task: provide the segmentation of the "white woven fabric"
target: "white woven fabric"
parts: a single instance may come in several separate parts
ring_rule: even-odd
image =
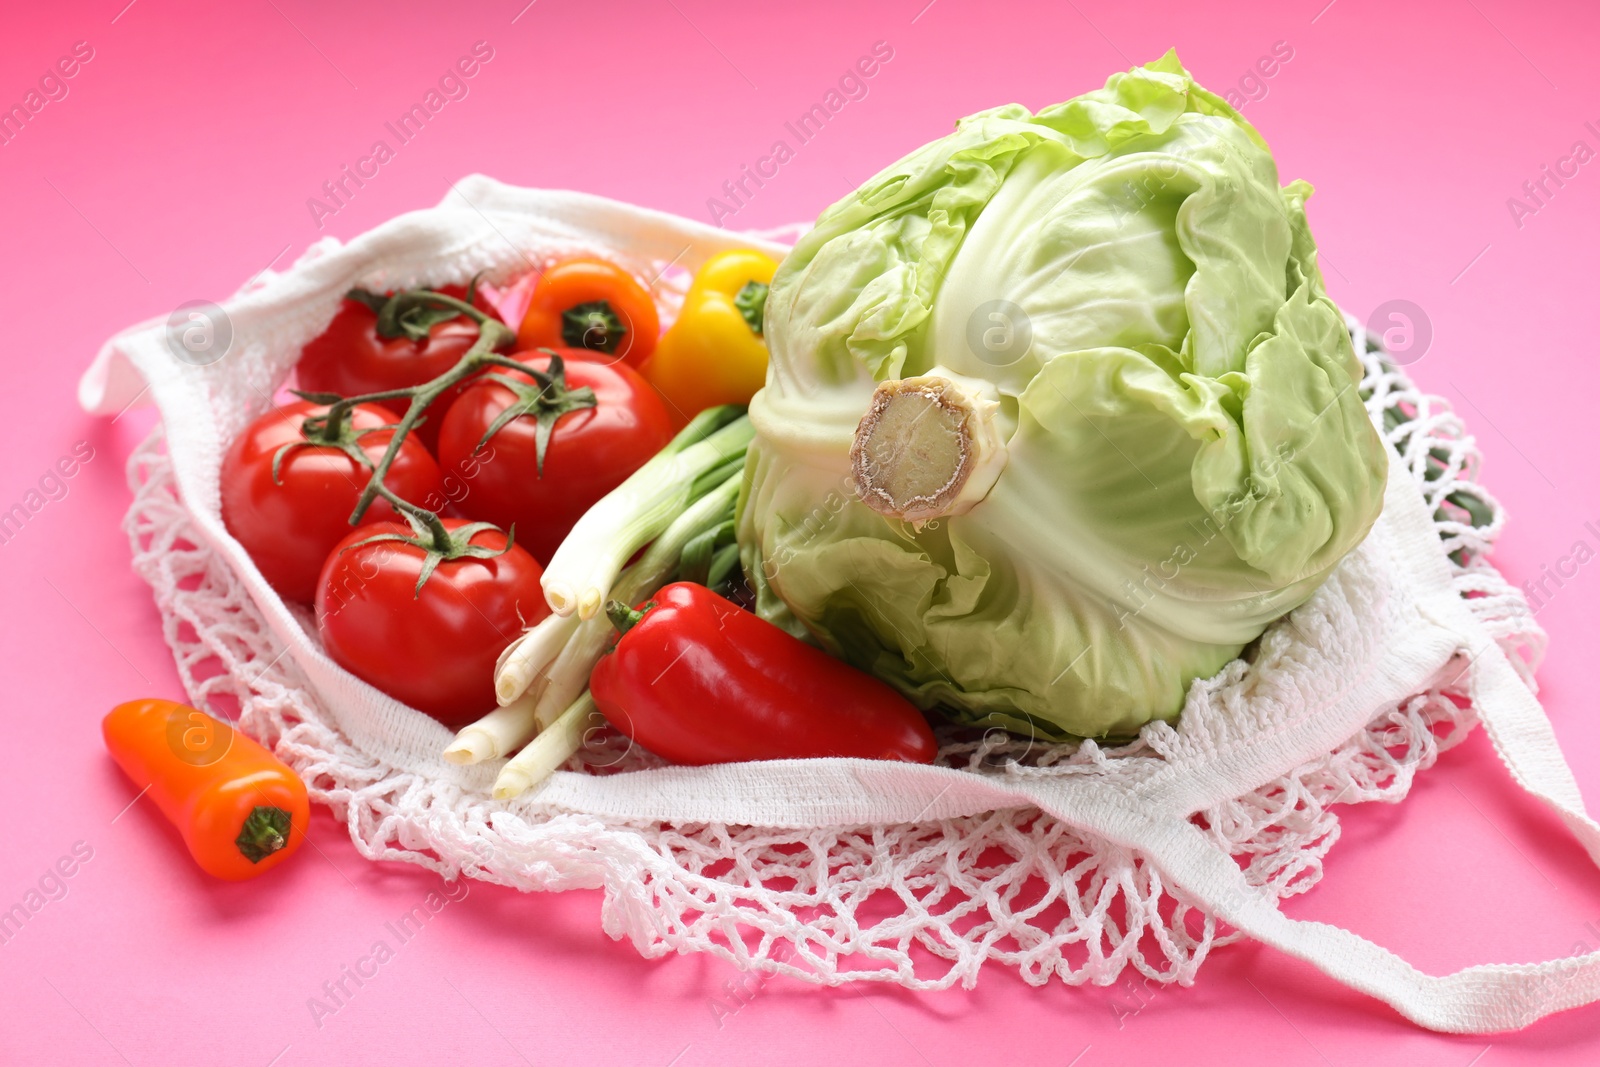
[[[307,615],[277,599],[218,519],[218,473],[225,442],[269,406],[304,343],[325,325],[345,290],[462,282],[481,269],[501,277],[571,252],[602,253],[654,278],[670,306],[695,266],[724,247],[779,244],[580,194],[515,189],[478,176],[463,180],[439,208],[405,215],[345,245],[322,241],[285,273],[265,275],[225,303],[236,337],[226,359],[198,368],[171,356],[158,323],[132,328],[109,341],[84,379],[80,397],[89,410],[114,413],[143,394],[159,405],[163,426],[129,460],[135,498],[127,520],[137,570],[151,583],[189,696],[267,741],[343,819],[362,854],[533,890],[603,887],[605,929],[650,956],[692,950],[818,982],[889,981],[920,989],[972,984],[986,961],[1018,969],[1028,981],[1111,984],[1130,966],[1150,981],[1189,983],[1212,948],[1247,935],[1301,957],[1431,1029],[1489,1033],[1600,998],[1600,954],[1537,965],[1491,965],[1433,978],[1346,930],[1284,918],[1277,900],[1315,885],[1339,829],[1334,804],[1402,799],[1417,773],[1481,720],[1518,783],[1552,806],[1600,862],[1600,840],[1531,688],[1544,641],[1520,594],[1483,560],[1503,516],[1474,478],[1476,447],[1443,402],[1418,393],[1352,323],[1371,413],[1395,449],[1384,514],[1368,539],[1317,594],[1216,677],[1193,685],[1179,724],[1154,723],[1124,747],[1032,745],[1010,737],[946,730],[934,768],[838,759],[677,769],[617,743],[596,743],[529,797],[506,805],[487,795],[500,763],[461,769],[438,757],[451,733],[337,668],[321,651]],[[1456,505],[1464,491],[1481,500],[1493,520],[1475,529]]]

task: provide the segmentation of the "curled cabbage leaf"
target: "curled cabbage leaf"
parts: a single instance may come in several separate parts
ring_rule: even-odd
[[[771,285],[764,329],[772,358],[767,385],[750,407],[755,429],[737,523],[743,563],[757,590],[757,611],[893,684],[921,706],[1039,737],[1132,735],[1147,720],[1176,718],[1190,682],[1218,671],[1273,621],[1304,601],[1369,530],[1381,509],[1387,455],[1357,393],[1360,370],[1339,311],[1325,294],[1303,205],[1312,189],[1299,180],[1280,188],[1275,163],[1261,135],[1221,98],[1199,87],[1173,54],[1110,78],[1105,87],[1035,114],[1015,104],[979,113],[887,169],[826,211],[783,263]],[[1006,454],[998,479],[971,509],[915,524],[867,507],[851,469],[851,445],[881,383],[944,373],[992,386]]]

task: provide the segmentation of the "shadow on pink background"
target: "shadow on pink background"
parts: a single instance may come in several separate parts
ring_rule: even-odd
[[[781,10],[703,0],[594,5],[555,0],[352,6],[273,0],[222,7],[174,0],[111,0],[13,13],[0,40],[0,103],[17,102],[75,48],[92,55],[0,153],[7,252],[5,372],[10,415],[0,426],[0,511],[21,500],[64,455],[93,455],[0,551],[0,645],[8,667],[0,911],[22,898],[73,847],[93,855],[0,951],[0,1062],[174,1064],[502,1063],[803,1064],[863,1058],[909,1064],[1343,1064],[1596,1063],[1600,1007],[1570,1012],[1517,1035],[1461,1039],[1428,1034],[1302,964],[1249,944],[1220,949],[1191,989],[1031,987],[997,968],[969,991],[817,990],[782,979],[734,995],[734,970],[705,957],[646,961],[599,929],[599,892],[528,896],[476,883],[403,946],[336,1014],[316,1019],[307,1004],[440,882],[427,872],[364,861],[324,810],[314,822],[314,850],[257,885],[208,882],[102,753],[97,724],[110,705],[138,694],[182,697],[149,595],[128,567],[122,461],[152,421],[142,410],[108,423],[80,414],[75,380],[106,335],[192,299],[216,299],[327,234],[346,239],[400,212],[438,202],[455,179],[477,170],[515,184],[582,189],[745,229],[808,218],[902,153],[948,130],[956,116],[1012,100],[1036,107],[1065,99],[1173,46],[1209,88],[1238,92],[1290,177],[1315,183],[1312,218],[1332,296],[1363,317],[1391,299],[1413,301],[1433,331],[1411,373],[1462,411],[1487,453],[1485,480],[1512,515],[1495,559],[1516,582],[1565,571],[1537,616],[1552,635],[1542,693],[1585,793],[1600,804],[1600,732],[1589,690],[1600,568],[1572,563],[1576,543],[1600,550],[1594,410],[1600,384],[1594,344],[1600,163],[1586,163],[1536,204],[1523,191],[1582,142],[1600,150],[1596,13],[1577,3],[1528,6],[1497,0],[1408,5],[1373,2],[992,5],[963,0],[797,5]],[[1480,735],[1429,771],[1398,808],[1350,809],[1322,885],[1287,906],[1292,915],[1347,925],[1435,973],[1479,962],[1541,959],[1600,947],[1600,878],[1559,827],[1512,788]],[[752,165],[878,41],[894,53],[853,100],[731,215],[707,203]],[[323,191],[480,40],[493,51],[466,89],[334,211]],[[1250,74],[1275,49],[1293,53],[1265,79]]]

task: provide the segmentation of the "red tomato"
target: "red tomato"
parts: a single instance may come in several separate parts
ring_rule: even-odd
[[[494,557],[442,560],[418,591],[417,583],[427,554],[421,548],[396,540],[358,543],[377,534],[414,535],[406,523],[382,523],[352,531],[329,556],[321,574],[316,601],[318,627],[326,651],[336,663],[395,698],[454,728],[475,720],[496,706],[493,676],[498,656],[524,629],[550,614],[540,584],[543,569],[519,544]],[[469,543],[495,549],[505,547],[508,538],[500,531],[485,529],[472,534]],[[469,524],[463,519],[443,519],[446,528],[453,531]]]
[[[427,340],[413,341],[404,336],[390,339],[377,336],[377,313],[358,301],[345,299],[327,329],[304,347],[297,367],[298,388],[310,392],[327,392],[346,397],[423,384],[450,370],[475,343],[479,332],[476,322],[464,315],[432,325]],[[438,439],[439,420],[463,387],[459,386],[441,396],[425,415],[427,420],[415,431],[430,449]],[[465,288],[447,285],[437,291],[465,300]],[[474,305],[493,314],[480,295]],[[404,415],[404,400],[396,402]]]
[[[517,542],[546,562],[581,515],[664,447],[672,438],[672,421],[658,393],[634,371],[624,364],[595,362],[591,353],[556,350],[563,358],[568,389],[591,388],[596,396],[596,406],[567,411],[553,422],[540,475],[536,458],[537,417],[522,414],[498,430],[484,448],[493,452],[493,461],[481,462],[457,504],[464,513],[506,527],[515,523]],[[438,453],[446,470],[465,470],[476,447],[496,418],[516,401],[512,391],[497,382],[481,380],[462,393],[443,419]],[[527,351],[512,357],[544,372],[549,370],[550,356]],[[533,386],[533,378],[505,371]]]
[[[237,437],[224,457],[221,473],[221,507],[224,524],[250,555],[270,584],[285,598],[309,603],[314,599],[318,575],[329,552],[351,529],[347,521],[372,472],[340,449],[321,445],[295,448],[284,455],[276,483],[273,477],[273,456],[287,443],[304,441],[300,427],[308,416],[325,414],[329,407],[299,400],[261,416]],[[386,484],[402,498],[428,507],[442,499],[441,472],[431,455],[416,440],[406,439],[386,477]],[[376,405],[358,405],[352,409],[351,427],[357,431],[396,423],[394,414]],[[377,431],[360,438],[360,449],[376,464],[392,441],[392,431]],[[390,505],[381,499],[372,504],[365,521],[393,520],[397,517]]]

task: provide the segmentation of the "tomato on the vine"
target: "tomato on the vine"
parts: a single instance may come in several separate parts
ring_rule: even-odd
[[[506,534],[485,524],[444,518],[441,525],[456,541],[457,558],[441,558],[431,553],[409,525],[395,522],[370,525],[351,532],[328,557],[320,577],[316,601],[318,627],[326,651],[335,662],[395,698],[453,728],[475,720],[496,706],[493,676],[498,656],[525,628],[550,614],[540,584],[543,568],[520,545],[508,543]]]
[[[438,456],[446,470],[463,469],[480,446],[492,448],[494,460],[480,463],[458,506],[464,513],[508,527],[514,523],[517,540],[542,561],[548,560],[572,526],[588,509],[668,444],[673,434],[672,421],[660,396],[630,366],[597,362],[586,352],[559,349],[518,353],[512,357],[528,364],[533,373],[497,372],[475,381],[453,404],[442,422]]]
[[[429,316],[425,337],[416,340],[409,336],[384,337],[380,334],[378,310],[361,300],[347,296],[325,331],[304,346],[296,371],[300,390],[348,397],[424,384],[453,368],[478,338],[480,328],[465,314],[450,316],[447,308]],[[416,432],[430,449],[437,440],[439,421],[460,390],[449,391],[432,405]],[[444,286],[435,291],[466,301],[469,294],[463,286]],[[476,293],[469,303],[495,318],[498,313]]]
[[[315,595],[317,580],[329,552],[350,531],[349,518],[371,473],[392,440],[393,431],[379,428],[396,424],[396,415],[377,405],[361,404],[352,408],[349,426],[336,444],[310,443],[301,430],[305,421],[326,415],[329,407],[299,400],[261,416],[234,440],[224,457],[221,472],[221,508],[224,524],[250,555],[268,582],[285,598],[309,603]],[[432,456],[417,441],[404,440],[387,475],[387,485],[403,499],[420,504],[441,498],[441,473]],[[397,515],[389,503],[380,499],[368,510],[367,521],[392,520]]]

